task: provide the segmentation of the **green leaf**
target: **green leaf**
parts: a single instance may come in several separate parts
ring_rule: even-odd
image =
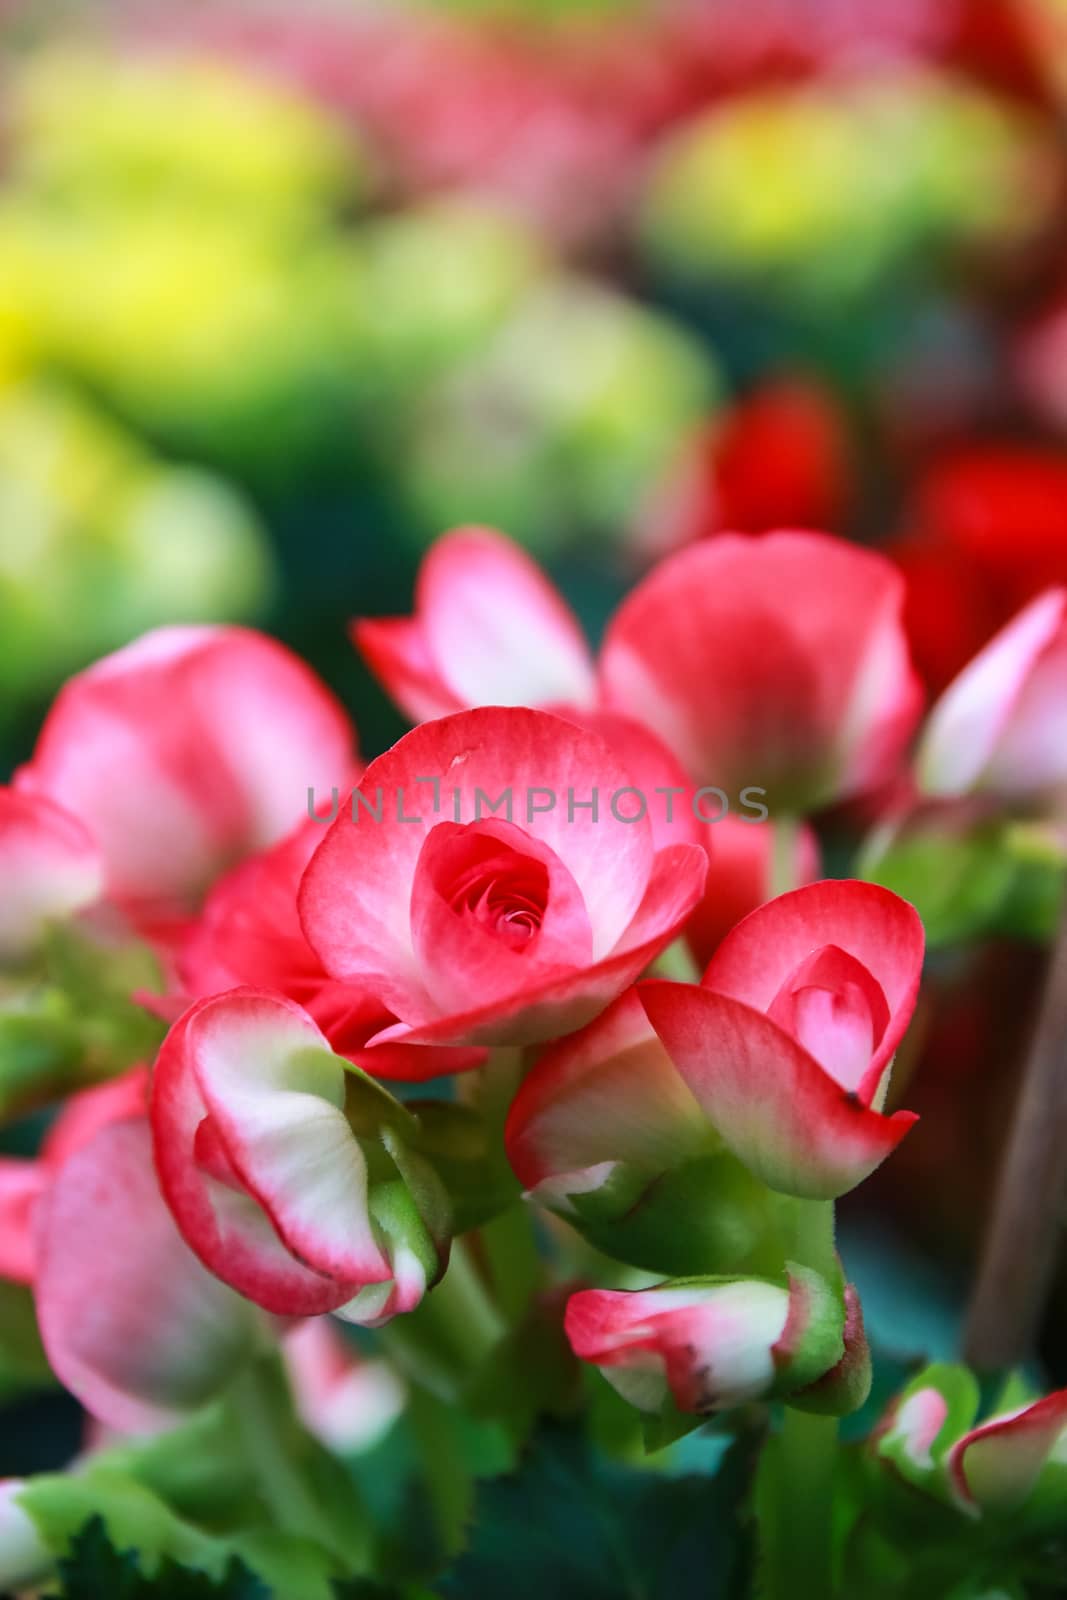
[[[69,1551],[58,1563],[59,1588],[47,1600],[158,1600],[270,1600],[270,1590],[236,1557],[231,1557],[219,1579],[166,1558],[152,1578],[141,1572],[136,1550],[117,1550],[111,1541],[102,1518],[97,1514],[71,1539]]]
[[[864,855],[858,869],[862,876],[895,892],[913,904],[923,920],[930,948],[966,942],[993,928],[1009,897],[1016,875],[1016,863],[1005,849],[999,828],[983,828],[969,832],[951,831],[948,820],[939,824],[917,822],[911,832],[906,825],[891,841]]]
[[[484,1483],[477,1498],[467,1551],[436,1584],[441,1596],[467,1600],[541,1600],[549,1594],[556,1600],[698,1600],[727,1600],[747,1563],[748,1549],[739,1508],[750,1477],[747,1448],[731,1449],[716,1476],[674,1476],[626,1468],[595,1455],[579,1432],[547,1425],[536,1438],[515,1474]]]

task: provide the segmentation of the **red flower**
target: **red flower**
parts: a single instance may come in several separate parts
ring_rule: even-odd
[[[686,925],[685,938],[699,966],[705,966],[722,940],[740,920],[771,898],[771,870],[776,824],[771,820],[760,822],[729,815],[706,827],[709,866],[704,895]],[[815,831],[805,824],[796,829],[790,864],[792,882],[799,886],[813,881],[820,876],[820,851]]]
[[[447,1251],[446,1204],[430,1171],[404,1148],[403,1133],[410,1119],[397,1102],[331,1052],[323,1035],[307,1013],[279,996],[246,988],[197,1003],[170,1029],[154,1072],[151,1114],[159,1181],[183,1236],[207,1267],[250,1299],[279,1314],[312,1315],[335,1309],[352,1321],[378,1322],[414,1306],[442,1271]],[[346,1117],[346,1102],[362,1096],[359,1136]]]
[[[880,1164],[916,1120],[910,1112],[881,1113],[893,1058],[915,1006],[923,957],[923,927],[912,907],[888,891],[867,883],[824,881],[777,898],[746,917],[722,942],[699,986],[659,982],[644,983],[638,990],[650,1019],[678,1070],[727,1146],[772,1188],[803,1197],[832,1198],[852,1189]]]
[[[515,544],[490,528],[466,528],[453,531],[435,542],[419,569],[413,618],[361,619],[352,625],[352,638],[393,699],[416,722],[483,704],[542,706],[557,704],[590,705],[596,693],[592,657],[576,619],[539,567]]]
[[[803,378],[787,377],[768,383],[739,400],[722,419],[716,419],[688,444],[657,496],[643,539],[649,550],[662,553],[725,531],[758,533],[782,527],[840,529],[851,489],[849,449],[840,409],[823,386]]]
[[[355,759],[354,733],[342,708],[306,666],[274,640],[242,628],[177,626],[158,629],[73,677],[60,692],[44,724],[31,763],[18,774],[19,788],[52,797],[83,822],[103,855],[109,893],[144,916],[171,912],[195,901],[225,866],[283,836],[305,812],[307,787],[337,784],[350,775]]]
[[[1036,598],[973,659],[946,691],[932,710],[919,753],[919,780],[928,794],[957,797],[976,790],[990,791],[1010,799],[1029,799],[1056,791],[1067,781],[1067,590],[1057,588]]]
[[[332,979],[303,933],[296,908],[302,874],[325,833],[323,824],[309,819],[275,846],[236,865],[216,883],[177,953],[176,968],[185,1003],[244,986],[270,989],[303,1006],[327,1036],[332,1049],[379,1077],[417,1081],[479,1066],[484,1060],[484,1050],[398,1044],[365,1048],[369,1039],[397,1021],[373,989]]]
[[[876,786],[893,774],[919,715],[921,698],[901,623],[903,583],[884,557],[818,534],[776,533],[752,539],[724,536],[684,550],[660,565],[628,596],[609,625],[600,662],[604,699],[655,728],[694,777],[734,795],[751,785],[766,790],[772,811],[801,812]]]
[[[379,1037],[416,1043],[527,1043],[574,1030],[606,1007],[677,933],[702,892],[706,861],[699,846],[681,842],[659,850],[630,776],[604,741],[555,715],[519,708],[482,708],[422,725],[369,766],[349,812],[339,814],[306,871],[300,897],[301,920],[308,940],[334,978],[373,989],[401,1022]]]
[[[4,885],[0,901],[0,966],[17,964],[33,954],[50,922],[63,919],[95,901],[103,891],[103,867],[94,842],[76,817],[44,797],[0,787],[0,879]]]

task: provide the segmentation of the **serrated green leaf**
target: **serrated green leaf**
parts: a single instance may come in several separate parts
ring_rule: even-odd
[[[441,1596],[469,1600],[543,1600],[547,1594],[558,1600],[655,1600],[668,1595],[673,1600],[726,1600],[749,1556],[740,1507],[750,1478],[747,1448],[731,1449],[715,1476],[674,1477],[626,1468],[597,1456],[577,1430],[549,1425],[536,1437],[515,1474],[484,1483],[477,1497],[467,1550],[435,1584]]]

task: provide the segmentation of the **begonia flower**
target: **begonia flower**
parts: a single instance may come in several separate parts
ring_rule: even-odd
[[[764,1218],[759,1189],[722,1144],[649,1023],[636,989],[630,989],[589,1025],[543,1051],[513,1100],[505,1128],[506,1154],[530,1201],[559,1214],[604,1252],[654,1271],[683,1273],[713,1264],[720,1270],[734,1265],[754,1243]]]
[[[860,882],[823,881],[779,897],[750,914],[722,941],[699,986],[655,981],[642,984],[638,991],[650,1020],[687,1085],[727,1146],[771,1188],[800,1197],[830,1199],[847,1192],[877,1168],[917,1119],[911,1112],[882,1113],[893,1057],[914,1010],[923,960],[923,926],[912,907],[886,889]]]
[[[524,708],[481,708],[423,724],[369,766],[349,809],[337,816],[304,875],[299,905],[305,934],[332,977],[373,987],[400,1022],[378,1038],[416,1043],[532,1043],[575,1030],[603,1010],[675,936],[702,892],[707,860],[699,846],[682,842],[657,850],[643,798],[605,741],[554,715]]]
[[[395,702],[416,722],[483,704],[542,706],[559,704],[592,705],[596,695],[592,656],[576,618],[533,560],[516,544],[489,528],[460,528],[437,540],[419,567],[413,617],[362,619],[353,624],[352,638]]]
[[[51,922],[62,921],[96,901],[103,891],[103,864],[92,838],[78,819],[49,798],[0,787],[0,880],[4,884],[0,902],[0,967],[19,965],[37,950]]]
[[[143,1114],[108,1122],[64,1161],[38,1205],[34,1294],[42,1340],[49,1362],[60,1381],[102,1422],[123,1432],[149,1431],[166,1426],[215,1397],[265,1343],[268,1331],[260,1312],[205,1269],[183,1242],[159,1190],[147,1118]]]
[[[418,1081],[482,1065],[485,1050],[399,1043],[366,1049],[368,1039],[397,1022],[373,989],[332,979],[303,933],[296,906],[302,874],[325,833],[323,823],[309,819],[277,844],[229,869],[212,888],[197,919],[188,929],[176,954],[177,981],[186,1001],[177,1000],[178,1016],[188,1003],[243,986],[266,987],[302,1005],[322,1029],[333,1049],[377,1076]]]
[[[758,1399],[784,1398],[813,1384],[844,1356],[844,1319],[841,1299],[819,1275],[802,1268],[791,1268],[786,1285],[759,1278],[675,1280],[637,1291],[584,1290],[570,1297],[564,1327],[576,1356],[598,1366],[611,1385],[637,1409],[656,1415],[670,1401],[680,1412],[703,1415]]]
[[[1067,1389],[1005,1406],[978,1422],[979,1388],[966,1368],[935,1364],[921,1372],[892,1404],[871,1439],[874,1458],[893,1471],[911,1487],[977,1520],[991,1517],[1038,1518],[1049,1511],[1060,1527],[1067,1493]]]
[[[946,690],[930,714],[918,755],[919,781],[928,794],[953,797],[975,792],[991,793],[1011,802],[1037,799],[1067,785],[1067,589],[1052,589],[1037,597],[987,644]]]
[[[266,992],[243,989],[198,1002],[171,1029],[155,1065],[151,1112],[156,1158],[163,1192],[186,1241],[211,1271],[266,1309],[283,1315],[312,1315],[334,1310],[351,1321],[375,1323],[415,1306],[445,1268],[448,1245],[448,1202],[432,1171],[408,1146],[406,1135],[414,1122],[400,1104],[333,1052],[313,1019],[296,1004]]]
[[[342,708],[307,666],[277,642],[251,630],[227,626],[171,626],[155,630],[76,675],[60,691],[44,723],[31,761],[15,779],[22,792],[48,796],[75,814],[102,853],[109,895],[144,916],[193,905],[223,868],[285,835],[304,813],[308,788],[344,782],[356,763],[353,729]]]
[[[922,693],[910,662],[901,617],[904,592],[901,577],[884,557],[823,535],[782,531],[751,538],[722,536],[682,551],[662,563],[629,594],[609,624],[600,659],[602,698],[653,727],[699,784],[715,784],[732,796],[754,786],[766,792],[772,814],[801,813],[877,786],[894,775],[919,715]]]

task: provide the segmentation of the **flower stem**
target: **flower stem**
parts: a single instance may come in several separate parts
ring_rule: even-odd
[[[796,854],[798,826],[796,817],[784,815],[773,819],[767,825],[772,829],[772,835],[768,889],[771,899],[796,888]]]
[[[786,1408],[782,1433],[768,1443],[757,1489],[757,1514],[759,1525],[761,1570],[766,1600],[794,1600],[797,1595],[816,1595],[825,1600],[834,1594],[832,1528],[835,1462],[837,1454],[837,1419]],[[786,1259],[814,1269],[833,1283],[838,1271],[834,1240],[834,1208],[833,1201],[789,1200],[783,1207],[783,1230]]]
[[[279,1359],[266,1357],[250,1363],[235,1382],[231,1392],[234,1412],[246,1456],[275,1527],[313,1540],[331,1550],[335,1544],[334,1533],[295,1457],[291,1437],[295,1427],[285,1380]]]

